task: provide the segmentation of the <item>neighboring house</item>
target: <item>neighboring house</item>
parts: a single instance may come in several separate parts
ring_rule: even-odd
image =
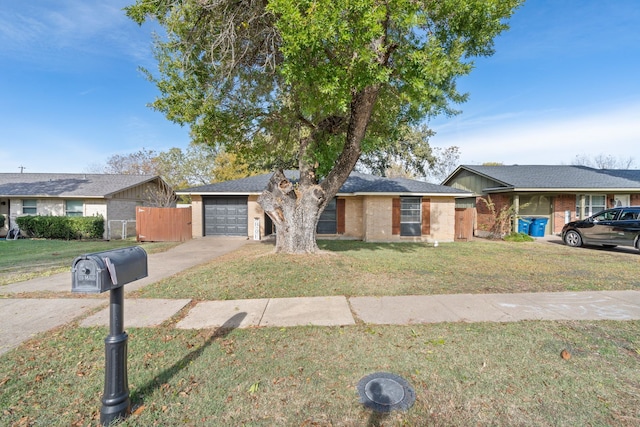
[[[159,176],[88,174],[7,173],[0,173],[0,215],[4,215],[5,223],[0,232],[4,236],[9,229],[15,225],[15,218],[24,215],[85,216],[103,215],[105,221],[105,238],[120,237],[124,234],[135,235],[136,206],[155,205],[157,198],[173,191]]]
[[[464,222],[455,218],[469,212],[455,212],[456,197],[472,197],[470,192],[424,182],[399,178],[390,179],[353,172],[333,200],[328,205],[321,216],[317,228],[318,236],[322,238],[338,238],[371,241],[449,241],[470,239],[473,218],[466,219],[469,231],[465,235]],[[271,173],[242,179],[213,184],[177,191],[177,195],[189,195],[192,201],[192,224],[194,237],[217,235],[235,235],[258,239],[275,232],[272,222],[259,205],[257,199],[266,187]],[[299,176],[297,171],[288,171],[284,174],[294,181]]]
[[[480,235],[491,227],[493,216],[481,199],[490,197],[498,210],[503,207],[512,206],[518,218],[548,218],[545,234],[559,234],[565,223],[573,220],[585,218],[601,210],[615,206],[640,205],[640,170],[606,170],[580,166],[559,165],[553,166],[520,165],[504,166],[481,166],[461,165],[442,184],[473,193],[474,199],[461,202],[469,206],[473,204],[477,210],[475,234]]]

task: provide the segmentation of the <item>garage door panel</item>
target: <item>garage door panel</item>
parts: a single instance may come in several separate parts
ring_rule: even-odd
[[[247,197],[210,197],[208,198],[203,198],[205,222],[205,235],[233,235],[246,236],[248,233],[248,216]]]

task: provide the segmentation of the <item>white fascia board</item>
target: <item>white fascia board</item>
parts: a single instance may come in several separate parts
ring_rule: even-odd
[[[337,194],[337,196],[342,196],[346,197],[351,196],[380,196],[403,197],[473,197],[473,193],[412,193],[408,192],[404,193],[392,192],[387,193],[385,192],[357,192],[355,193],[351,193]]]
[[[526,193],[524,192],[533,193],[531,192],[540,193],[585,193],[612,192],[617,193],[634,192],[640,192],[640,187],[636,188],[491,188],[483,189],[483,192],[488,193],[502,193],[509,192]]]
[[[54,195],[44,194],[27,194],[23,195],[0,195],[0,197],[10,199],[105,199],[110,197],[103,195],[93,195],[89,196],[83,195],[72,195],[58,194]]]
[[[178,195],[188,195],[211,196],[240,196],[259,195],[263,192],[194,192],[176,191],[175,193]]]

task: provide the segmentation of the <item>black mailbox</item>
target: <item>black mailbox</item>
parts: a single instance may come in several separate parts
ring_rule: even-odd
[[[138,246],[124,248],[82,255],[76,258],[72,265],[72,293],[101,293],[115,289],[133,281],[146,277],[148,273],[146,250]]]

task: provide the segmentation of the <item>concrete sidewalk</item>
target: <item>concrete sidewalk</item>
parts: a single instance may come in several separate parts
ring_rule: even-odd
[[[190,299],[126,299],[126,293],[222,255],[247,243],[247,239],[231,238],[203,238],[192,240],[161,254],[148,255],[149,277],[126,285],[124,309],[124,328],[157,326],[171,319],[178,320],[174,327],[182,329],[204,329],[224,326],[241,327],[282,327],[302,325],[334,326],[355,324],[361,322],[368,324],[417,324],[447,322],[510,322],[526,320],[640,320],[640,290],[618,291],[503,294],[466,294],[418,296],[372,297],[347,297],[341,296],[293,298],[273,298],[227,301],[202,301],[190,307]],[[32,280],[1,287],[0,310],[0,355],[37,334],[86,316],[88,312],[103,306],[102,310],[81,320],[80,326],[109,325],[108,295],[70,297],[71,279],[70,272],[52,277]],[[65,292],[60,298],[43,299],[20,298],[20,294],[33,291]],[[189,305],[189,311],[176,319],[176,315]]]
[[[76,295],[75,299],[68,296],[71,289],[71,265],[68,272],[7,285],[0,287],[0,354],[4,353],[36,335],[67,323],[83,316],[89,311],[101,306],[108,307],[109,293],[90,296]],[[217,257],[232,251],[249,242],[246,238],[236,237],[207,237],[187,241],[165,252],[148,255],[148,277],[129,284],[125,287],[125,294],[197,265],[205,263]],[[169,303],[169,307],[154,302],[141,308],[141,312],[156,319],[171,317],[177,310],[175,305]],[[61,294],[61,298],[20,298],[21,294],[27,294],[32,292]],[[125,303],[125,307],[130,306],[134,308],[133,304]]]
[[[196,239],[191,239],[167,251],[148,255],[148,277],[126,285],[125,292],[130,292],[170,276],[197,265],[205,263],[219,256],[235,250],[249,242],[246,238],[236,237],[207,237]],[[42,277],[3,286],[0,286],[0,295],[34,292],[71,292],[71,264],[67,273],[61,273],[47,277]]]
[[[174,326],[179,329],[207,329],[221,327],[283,327],[307,325],[328,326],[340,326],[355,325],[358,321],[368,324],[395,324],[404,325],[449,322],[510,322],[526,320],[640,320],[640,291],[604,291],[600,292],[577,292],[506,294],[468,294],[421,296],[356,297],[348,298],[342,296],[211,301],[198,302]],[[65,324],[100,306],[105,308],[81,321],[80,327],[105,326],[109,325],[109,312],[106,299],[99,298],[17,299],[0,299],[0,321],[3,326],[0,335],[0,355],[37,334]],[[126,299],[124,305],[125,328],[158,326],[172,318],[190,303],[190,299]]]
[[[282,327],[308,325],[325,326],[341,326],[354,325],[358,321],[368,324],[397,324],[401,325],[452,322],[512,322],[526,320],[640,320],[640,291],[605,291],[600,292],[577,292],[502,294],[469,294],[418,296],[355,297],[347,298],[342,296],[211,301],[198,302],[174,327],[181,329],[206,329],[229,325],[229,319],[241,319],[234,327]],[[139,299],[125,301],[125,324],[129,327],[143,327],[156,326],[166,321],[187,305],[191,300],[167,300]],[[109,313],[106,309],[81,321],[81,326],[109,325]],[[172,304],[173,309],[168,309],[168,304]]]

